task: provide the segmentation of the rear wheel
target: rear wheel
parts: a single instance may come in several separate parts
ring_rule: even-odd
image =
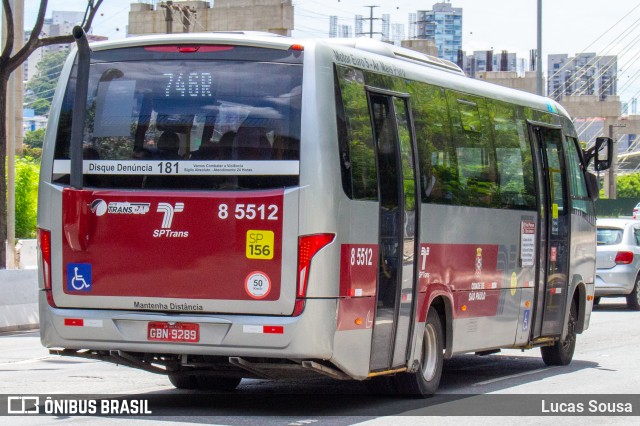
[[[378,395],[383,396],[392,395],[396,393],[396,388],[393,381],[391,377],[383,376],[370,378],[364,382],[370,394]]]
[[[216,391],[230,391],[235,390],[240,383],[242,379],[240,378],[219,377],[213,376],[197,376],[197,380],[199,389],[203,390]]]
[[[557,341],[554,345],[541,348],[542,357],[545,364],[551,366],[551,365],[555,366],[568,365],[572,360],[573,354],[575,349],[576,341],[577,309],[575,298],[571,304],[568,322],[568,327],[567,334],[564,339]]]
[[[636,279],[635,285],[631,293],[626,297],[627,301],[627,305],[629,309],[634,310],[640,310],[640,274]]]
[[[170,373],[168,377],[173,386],[179,389],[195,390],[195,389],[211,391],[232,391],[238,386],[242,379],[240,378],[219,377],[213,376],[179,373]]]
[[[419,370],[413,373],[403,373],[394,377],[397,390],[402,394],[424,398],[432,395],[437,391],[442,373],[443,363],[444,336],[441,322],[439,316],[435,310],[431,309],[428,314],[425,326],[424,336],[422,348],[422,353]]]
[[[197,380],[195,376],[191,375],[176,373],[171,373],[167,376],[172,385],[178,389],[197,389],[199,388]]]

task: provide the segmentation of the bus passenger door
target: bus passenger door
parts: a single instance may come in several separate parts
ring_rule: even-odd
[[[568,286],[570,216],[567,189],[567,182],[565,160],[562,145],[562,129],[546,127],[539,125],[531,125],[531,134],[534,142],[538,185],[538,200],[540,219],[539,224],[540,234],[538,242],[540,264],[538,270],[536,298],[536,317],[534,321],[533,338],[561,335],[564,323]]]
[[[416,270],[416,235],[418,235],[419,201],[415,156],[415,145],[407,97],[400,94],[377,93],[369,92],[368,97],[376,150],[379,196],[379,267],[377,285],[377,305],[373,333],[370,370],[383,370],[406,365],[410,348],[413,326],[415,296]]]

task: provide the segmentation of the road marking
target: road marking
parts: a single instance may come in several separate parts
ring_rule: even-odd
[[[550,371],[559,367],[560,366],[553,366],[555,367],[550,367],[538,369],[527,372],[515,374],[503,377],[493,379],[481,382],[475,383],[474,382],[474,386],[490,384],[496,382],[513,378],[521,377],[542,372]]]
[[[55,358],[52,356],[46,356],[38,358],[9,362],[0,363],[0,366],[4,365],[8,365],[25,364],[39,362],[45,360]]]

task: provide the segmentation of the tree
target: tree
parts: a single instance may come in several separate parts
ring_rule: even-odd
[[[48,3],[48,0],[41,0],[37,17],[29,38],[25,43],[23,47],[16,51],[14,43],[15,35],[15,29],[13,11],[9,0],[2,0],[2,5],[5,17],[6,39],[0,55],[0,181],[0,269],[6,268],[6,251],[5,242],[7,238],[7,210],[6,206],[7,188],[6,176],[7,120],[6,113],[8,81],[11,74],[38,48],[51,45],[74,43],[73,35],[41,37],[42,30]],[[82,26],[87,33],[103,0],[88,0]]]
[[[634,173],[617,177],[617,198],[640,198],[640,173]]]
[[[39,163],[40,162],[45,135],[45,129],[40,128],[32,131],[27,131],[24,136],[23,143],[23,148],[22,157],[29,157],[35,160]]]
[[[27,83],[26,87],[28,94],[26,101],[27,105],[35,111],[36,115],[47,115],[50,108],[50,101],[53,96],[61,70],[68,55],[68,51],[59,51],[45,54],[36,67],[37,71],[36,75]]]
[[[45,134],[45,129],[38,129],[31,131],[26,131],[24,138],[23,143],[30,148],[42,148],[43,146]]]

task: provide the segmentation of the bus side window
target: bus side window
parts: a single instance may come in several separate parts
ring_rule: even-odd
[[[500,207],[499,190],[499,179],[497,171],[496,158],[493,135],[489,125],[490,121],[485,98],[447,90],[447,97],[450,110],[453,146],[455,150],[457,170],[458,205],[464,205],[482,207]]]
[[[569,167],[569,176],[571,195],[571,207],[588,215],[595,215],[592,201],[589,199],[586,184],[586,180],[584,174],[584,169],[578,151],[577,141],[571,137],[565,137],[564,144],[565,150],[567,154],[567,159]]]
[[[422,201],[446,204],[454,204],[454,194],[457,194],[455,156],[452,152],[450,120],[445,90],[422,82],[410,81],[407,85],[407,90],[410,94],[413,119],[418,150],[418,157],[422,197]]]
[[[526,124],[523,111],[520,107],[500,101],[487,99],[487,103],[493,122],[494,143],[496,154],[496,163],[499,177],[498,181],[499,187],[500,207],[504,208],[525,209],[534,210],[536,205],[531,149],[527,135]]]
[[[367,100],[364,84],[364,77],[362,71],[348,67],[335,65],[335,91],[341,166],[344,191],[349,198],[359,200],[378,200],[378,194],[377,173],[375,151]]]

